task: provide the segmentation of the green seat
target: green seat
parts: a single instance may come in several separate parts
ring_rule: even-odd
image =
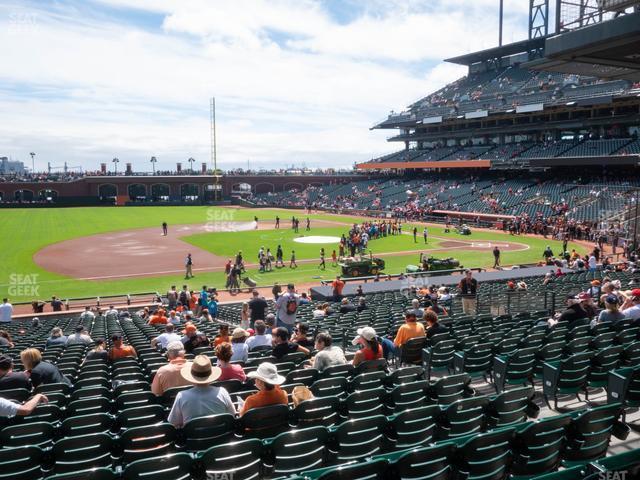
[[[628,367],[608,372],[607,392],[608,394],[608,403],[614,403],[618,402],[625,406],[634,408],[640,406],[640,366],[635,367]]]
[[[387,436],[394,450],[401,450],[425,445],[432,442],[434,438],[437,426],[436,422],[441,411],[439,405],[431,405],[423,407],[407,409],[400,413],[389,418],[389,422]]]
[[[489,404],[489,397],[474,397],[471,398],[459,400],[445,407],[438,425],[438,438],[443,439],[449,439],[477,433],[483,430],[485,426],[485,417],[484,412]]]
[[[532,378],[536,359],[536,355],[538,348],[534,347],[517,349],[513,354],[499,356],[495,356],[493,360],[493,368],[494,384],[497,393],[502,392],[507,385],[523,385],[534,382]]]
[[[113,417],[106,413],[94,413],[92,414],[69,417],[62,422],[59,429],[60,434],[64,437],[77,436],[96,433],[106,433],[110,431],[113,424]]]
[[[287,405],[279,405],[272,405],[248,410],[240,419],[240,427],[243,432],[245,437],[261,438],[262,439],[269,438],[289,430],[289,421],[290,411]]]
[[[332,463],[343,463],[351,461],[358,461],[363,458],[375,455],[382,451],[384,443],[384,432],[387,421],[386,417],[380,415],[372,417],[348,420],[336,427],[334,432],[335,442],[335,450],[331,451],[331,456],[335,461]]]
[[[401,384],[394,387],[388,396],[388,407],[391,412],[396,413],[412,408],[418,408],[424,406],[428,403],[428,392],[430,388],[430,384],[426,379],[417,381]]]
[[[534,377],[539,379],[543,377],[544,364],[548,362],[555,362],[561,360],[563,357],[563,351],[565,343],[564,341],[556,341],[554,342],[547,343],[538,348],[536,355],[536,362],[534,368]]]
[[[251,439],[214,446],[208,449],[198,457],[204,468],[207,478],[215,478],[216,474],[225,474],[234,480],[256,480],[262,478],[262,464],[261,459],[262,449],[262,442],[257,439]]]
[[[21,403],[25,402],[29,398],[30,394],[29,390],[25,388],[18,388],[12,389],[0,390],[0,397],[14,402]]]
[[[303,472],[302,477],[308,480],[386,480],[387,476],[388,462],[384,459],[378,459],[361,463],[345,465],[310,471]]]
[[[339,406],[340,402],[338,398],[334,397],[317,397],[309,400],[302,401],[293,411],[294,418],[297,419],[298,427],[303,427],[320,426],[329,427],[338,423],[339,419]]]
[[[117,480],[121,477],[109,468],[93,468],[91,469],[68,473],[57,474],[52,476],[48,476],[45,480]]]
[[[557,411],[558,395],[574,394],[580,401],[579,392],[586,392],[587,381],[591,366],[591,360],[595,352],[584,352],[575,354],[559,361],[550,363],[545,363],[543,373],[543,396],[550,409],[551,407],[549,400],[554,399],[554,406]]]
[[[123,431],[120,437],[120,443],[122,450],[122,463],[126,465],[140,459],[163,455],[172,452],[176,438],[176,430],[170,423],[161,423],[160,424],[130,428]]]
[[[534,476],[535,480],[580,480],[585,479],[587,474],[585,467],[579,466],[575,466],[563,470],[538,476]]]
[[[337,376],[332,378],[325,378],[317,380],[310,388],[315,397],[334,397],[342,399],[346,398],[348,383],[346,378],[341,376]]]
[[[463,373],[467,373],[473,378],[482,377],[487,381],[487,376],[491,370],[493,361],[493,345],[490,343],[477,343],[470,347],[460,352],[456,352],[453,359],[454,372],[457,374]]]
[[[62,419],[63,413],[61,409],[58,405],[52,404],[39,404],[30,415],[23,417],[21,423],[42,422],[56,423]]]
[[[458,445],[457,452],[459,459],[458,472],[459,478],[467,480],[500,480],[505,478],[510,464],[512,455],[511,444],[514,434],[513,427],[476,435]]]
[[[640,453],[637,449],[627,452],[602,458],[591,464],[594,470],[598,472],[625,472],[624,478],[640,478]]]
[[[92,397],[88,398],[84,398],[72,401],[66,406],[66,417],[71,416],[86,415],[98,413],[110,412],[112,405],[109,399],[104,397]]]
[[[85,470],[95,468],[112,468],[113,464],[112,452],[113,446],[113,440],[107,433],[98,433],[96,434],[86,435],[71,437],[67,437],[57,441],[52,448],[52,455],[55,461],[53,469],[53,473],[66,473]]]
[[[398,361],[400,365],[412,365],[419,364],[422,359],[422,351],[426,344],[427,340],[425,336],[420,337],[415,337],[408,340],[400,349],[400,353]]]
[[[533,401],[535,395],[535,391],[533,387],[522,387],[505,391],[495,397],[492,397],[486,411],[487,428],[491,429],[499,427],[505,427],[526,421],[527,417],[536,417],[539,412],[539,408]]]
[[[353,377],[349,382],[347,387],[349,392],[354,392],[360,390],[367,390],[382,387],[384,387],[387,376],[384,371],[373,371],[371,372],[361,373]]]
[[[166,455],[154,458],[150,458],[137,460],[127,465],[124,470],[122,476],[123,480],[143,480],[151,478],[155,480],[190,480],[192,477],[192,470],[193,460],[189,454],[185,453],[176,453],[178,454]]]
[[[571,422],[571,416],[567,414],[542,419],[516,426],[513,461],[511,468],[511,472],[514,477],[527,477],[556,470],[560,464],[562,454],[566,442],[567,428]]]
[[[592,359],[592,363],[587,382],[589,387],[596,388],[601,388],[607,386],[609,371],[616,369],[620,365],[623,348],[621,345],[611,345],[596,352]]]
[[[325,451],[329,436],[327,429],[323,427],[312,427],[303,429],[296,429],[281,434],[266,442],[265,446],[268,452],[268,459],[266,463],[270,474],[273,478],[295,474],[301,471],[323,467],[325,460]]]
[[[159,405],[147,405],[145,406],[134,407],[121,410],[116,417],[116,424],[122,429],[126,429],[157,424],[164,422],[166,411]]]
[[[572,414],[573,418],[568,430],[568,436],[566,449],[564,455],[565,460],[563,463],[566,467],[576,463],[582,463],[600,458],[606,454],[612,434],[624,441],[629,432],[629,427],[619,421],[623,409],[619,402],[581,411]]]
[[[398,368],[388,375],[385,382],[387,386],[391,388],[394,386],[404,383],[411,382],[424,379],[425,372],[423,368],[419,366],[409,366],[407,367]]]
[[[354,371],[353,365],[348,363],[349,364],[335,365],[327,368],[322,372],[320,374],[319,378],[322,379],[334,378],[337,377],[347,379],[351,378]]]
[[[471,377],[466,373],[451,375],[439,378],[431,383],[428,392],[428,400],[433,403],[437,403],[441,405],[447,405],[456,401],[473,395],[476,392],[470,387],[471,381]]]
[[[453,444],[449,443],[444,444],[414,449],[404,454],[391,462],[390,470],[393,478],[397,478],[419,480],[449,480],[452,476],[453,471],[451,459],[454,457],[455,448]]]
[[[221,414],[195,418],[188,421],[182,428],[180,433],[183,440],[183,445],[186,450],[191,451],[202,451],[214,444],[226,443],[235,440],[234,434],[236,426],[235,417],[230,414]]]
[[[13,447],[19,447],[29,445],[36,446],[45,449],[51,446],[55,434],[55,430],[52,424],[48,422],[31,422],[14,425],[4,427],[0,432],[0,445],[2,448]]]
[[[384,401],[386,394],[385,388],[379,387],[370,390],[357,391],[348,395],[343,405],[346,413],[349,418],[361,418],[373,416],[385,413],[385,405]]]
[[[301,383],[309,388],[315,381],[318,378],[319,374],[318,370],[311,368],[303,369],[294,370],[288,373],[285,380],[285,384]]]
[[[44,456],[41,448],[34,446],[22,446],[14,448],[4,448],[0,449],[0,479],[5,480],[40,480],[43,476],[41,466]]]
[[[640,366],[640,341],[634,341],[625,346],[623,354],[623,361],[624,365],[629,366]]]
[[[456,348],[456,340],[443,340],[432,346],[430,346],[422,350],[422,360],[426,378],[430,379],[432,373],[442,372],[445,371],[450,373]]]
[[[115,407],[118,412],[125,409],[142,406],[157,404],[159,398],[149,391],[136,391],[132,392],[123,393],[116,398],[115,403]]]

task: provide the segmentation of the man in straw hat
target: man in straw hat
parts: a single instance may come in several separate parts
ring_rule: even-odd
[[[285,377],[278,374],[276,365],[268,362],[264,362],[259,365],[258,370],[247,373],[247,377],[254,379],[258,393],[251,395],[245,400],[240,412],[241,416],[251,409],[256,408],[279,404],[288,405],[287,393],[278,386],[285,382]]]
[[[195,387],[178,392],[167,421],[179,429],[190,420],[198,417],[225,413],[236,414],[235,408],[228,392],[222,387],[211,386],[210,384],[219,378],[221,374],[220,368],[212,366],[210,359],[204,355],[197,355],[193,362],[186,363],[179,372],[183,378]]]

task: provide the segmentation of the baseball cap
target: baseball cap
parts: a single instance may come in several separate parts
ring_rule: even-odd
[[[82,325],[77,325],[75,329],[76,332],[80,333],[80,332],[84,331],[85,327]]]
[[[605,297],[605,302],[610,304],[614,304],[618,303],[618,298],[617,296],[613,294],[610,294]]]
[[[352,342],[352,345],[356,346],[359,342],[360,338],[369,341],[376,337],[376,333],[374,328],[370,327],[364,327],[357,330],[357,335]]]
[[[593,280],[591,283],[592,286],[600,286],[601,284],[600,280]]]
[[[184,329],[182,333],[185,334],[192,333],[196,333],[197,331],[197,329],[195,325],[193,324],[186,324]]]
[[[12,359],[9,355],[1,354],[0,355],[0,369],[4,370],[8,370],[12,365]]]
[[[588,293],[584,292],[582,292],[578,294],[576,298],[581,301],[585,301],[591,299],[591,297]]]

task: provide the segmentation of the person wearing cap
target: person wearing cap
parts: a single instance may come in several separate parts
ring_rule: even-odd
[[[300,303],[299,296],[295,291],[295,286],[292,284],[288,284],[287,291],[276,300],[276,312],[277,326],[286,328],[290,335],[296,322],[296,315],[297,309]]]
[[[341,348],[332,344],[332,336],[327,332],[321,332],[316,335],[315,342],[315,350],[318,352],[313,359],[312,366],[320,372],[331,366],[342,365],[347,363],[344,353]]]
[[[156,337],[151,340],[151,348],[157,349],[158,345],[160,346],[160,350],[165,350],[171,342],[181,341],[181,336],[175,333],[175,326],[171,323],[165,324],[165,332]]]
[[[71,384],[68,378],[63,375],[55,365],[47,361],[42,360],[42,355],[39,349],[33,348],[29,348],[24,350],[19,354],[24,368],[25,373],[29,375],[33,387],[36,388],[40,385],[44,385],[54,383],[62,383]]]
[[[357,335],[351,343],[355,346],[360,345],[361,347],[355,354],[352,361],[353,365],[356,366],[363,362],[383,358],[383,348],[376,334],[376,331],[371,327],[364,327],[357,330]]]
[[[592,298],[597,299],[600,297],[601,293],[601,284],[600,280],[595,280],[591,281],[591,285],[587,291],[587,292]]]
[[[227,413],[235,416],[236,411],[230,396],[225,388],[210,385],[220,377],[221,372],[219,368],[212,366],[210,359],[205,355],[197,355],[192,362],[185,363],[180,370],[180,375],[190,384],[195,387],[180,391],[177,395],[168,417],[168,422],[177,428],[181,428],[192,419],[200,417]]]
[[[130,345],[123,345],[123,338],[122,334],[118,333],[111,336],[112,343],[112,347],[109,351],[109,359],[112,361],[117,359],[131,357],[136,358],[137,354],[134,348]]]
[[[152,393],[157,396],[162,396],[165,391],[171,388],[184,386],[190,384],[181,374],[182,367],[186,364],[184,346],[179,339],[168,344],[166,353],[169,363],[159,368],[154,377],[151,386]]]
[[[249,351],[258,347],[267,346],[271,347],[272,343],[272,338],[271,333],[265,333],[267,329],[266,323],[262,320],[256,320],[254,324],[255,334],[247,339],[246,342]]]
[[[66,345],[68,338],[67,336],[63,335],[62,329],[59,327],[54,327],[51,332],[50,337],[46,341],[46,347],[50,347],[56,345]]]
[[[42,394],[36,394],[22,405],[0,397],[0,417],[11,418],[17,416],[26,416],[31,414],[39,404],[45,404],[49,401],[46,396]]]
[[[589,323],[587,313],[583,307],[579,295],[572,294],[568,295],[566,300],[567,304],[566,310],[562,312],[558,318],[558,322],[568,322],[568,329],[571,330],[577,326],[586,325]]]
[[[405,324],[400,327],[397,332],[393,343],[397,349],[401,347],[409,340],[413,338],[425,336],[425,329],[423,324],[417,321],[417,317],[414,310],[410,310],[405,313]]]
[[[278,374],[276,365],[269,362],[262,362],[256,370],[248,373],[248,378],[253,378],[258,392],[247,397],[240,411],[240,417],[253,408],[258,408],[273,405],[288,405],[287,393],[279,387],[285,382],[285,377]]]
[[[274,347],[271,354],[277,359],[279,359],[290,353],[302,352],[306,355],[310,354],[308,348],[303,347],[296,343],[289,340],[290,336],[289,331],[284,327],[277,327],[274,339]]]
[[[230,361],[237,361],[246,362],[248,359],[248,355],[249,351],[248,346],[246,343],[246,339],[250,335],[244,328],[239,327],[234,329],[231,339],[232,349],[233,353]]]
[[[4,354],[0,354],[0,391],[1,391],[19,388],[23,388],[30,391],[32,386],[29,377],[23,372],[14,372],[12,367],[14,367],[12,358],[8,355]]]
[[[105,348],[106,348],[105,340],[100,338],[95,340],[95,344],[93,349],[89,352],[87,354],[84,361],[85,362],[93,360],[101,360],[105,362],[109,360],[109,355]]]
[[[631,320],[636,321],[640,319],[640,289],[637,288],[632,290],[629,298],[627,298],[621,308],[621,312],[625,315],[625,318]]]
[[[84,325],[77,325],[75,329],[75,334],[68,337],[67,341],[67,345],[79,344],[86,345],[93,343],[93,341],[89,335],[87,335]]]
[[[613,324],[625,319],[625,314],[620,311],[619,306],[619,299],[616,295],[612,294],[608,294],[604,299],[604,303],[605,309],[601,311],[597,319],[597,324],[609,322]]]
[[[463,279],[459,282],[458,287],[462,301],[463,314],[476,314],[476,298],[478,286],[478,282],[473,276],[471,270],[466,270]]]
[[[186,353],[191,353],[197,348],[202,347],[208,345],[209,341],[205,334],[197,329],[197,328],[194,324],[189,322],[190,323],[185,324],[185,328],[182,332],[184,336],[181,339],[181,341],[184,345]]]
[[[215,353],[218,360],[217,365],[221,370],[221,375],[218,380],[221,381],[235,379],[244,382],[246,379],[246,375],[243,368],[240,364],[236,364],[230,363],[232,359],[233,351],[232,345],[228,342],[224,342],[215,347]]]
[[[597,315],[597,309],[593,302],[592,296],[587,292],[581,292],[578,296],[581,303],[582,308],[584,309],[587,314],[587,318],[592,319]]]

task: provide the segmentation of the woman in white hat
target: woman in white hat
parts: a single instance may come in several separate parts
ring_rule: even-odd
[[[221,371],[219,367],[213,367],[209,358],[204,355],[197,355],[193,362],[187,362],[180,371],[181,376],[195,387],[179,392],[177,395],[168,418],[169,423],[179,429],[190,420],[198,417],[226,413],[234,415],[236,411],[230,396],[224,388],[210,385],[220,377]]]
[[[251,409],[272,405],[282,404],[288,405],[287,393],[278,386],[284,383],[285,377],[278,374],[276,365],[268,362],[264,362],[259,365],[258,370],[247,373],[247,376],[254,379],[256,387],[260,392],[249,396],[245,401],[240,411],[241,416]]]
[[[230,362],[238,361],[247,362],[248,358],[249,349],[245,339],[251,335],[248,332],[242,328],[239,327],[234,329],[231,339],[232,349],[233,353]]]
[[[383,350],[382,346],[378,341],[375,329],[367,326],[357,330],[357,337],[352,341],[352,345],[362,345],[361,349],[356,352],[352,362],[354,366],[366,361],[376,360],[383,357]]]

